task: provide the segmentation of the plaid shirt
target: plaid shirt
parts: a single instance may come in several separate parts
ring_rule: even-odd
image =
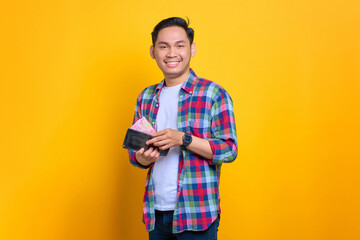
[[[173,221],[173,233],[178,233],[186,230],[201,231],[206,230],[217,217],[220,212],[219,182],[221,165],[222,163],[234,161],[237,155],[237,141],[233,107],[231,98],[227,92],[220,86],[214,82],[197,77],[192,69],[189,77],[181,86],[179,100],[177,122],[179,131],[188,132],[195,136],[208,140],[210,144],[213,154],[213,159],[206,159],[186,149],[182,149],[179,157],[177,201],[174,212]],[[161,89],[164,85],[164,81],[156,85],[150,86],[143,90],[137,100],[135,111],[134,122],[144,116],[154,127],[160,102],[159,98]],[[154,188],[152,176],[153,163],[149,166],[149,170],[147,175],[143,206],[143,220],[146,226],[147,231],[153,231],[155,222],[154,197]],[[130,149],[129,154],[131,164],[140,168],[145,168],[138,164],[135,157],[135,152]]]

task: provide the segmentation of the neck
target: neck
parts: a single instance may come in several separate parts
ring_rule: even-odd
[[[186,81],[190,73],[190,69],[189,69],[183,73],[179,76],[174,77],[172,76],[165,76],[165,83],[167,87],[170,87],[178,85]]]

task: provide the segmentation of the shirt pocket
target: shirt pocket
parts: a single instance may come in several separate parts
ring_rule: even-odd
[[[199,119],[201,120],[196,120],[190,119],[189,122],[189,132],[193,135],[202,138],[210,138],[211,136],[210,126],[210,122],[205,120]]]

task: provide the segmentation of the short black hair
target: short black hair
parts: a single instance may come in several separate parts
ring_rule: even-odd
[[[190,22],[188,18],[187,17],[187,22],[185,19],[177,17],[170,17],[172,18],[168,18],[161,21],[155,26],[152,33],[151,32],[153,45],[154,47],[158,36],[158,34],[162,29],[173,26],[177,26],[182,27],[185,31],[189,40],[190,44],[194,43],[193,42],[194,36],[194,31],[193,29],[188,27]]]

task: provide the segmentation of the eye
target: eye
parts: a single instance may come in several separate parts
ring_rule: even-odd
[[[180,48],[182,48],[186,46],[181,44],[177,46]]]
[[[160,49],[164,49],[168,46],[164,45],[159,46]]]

